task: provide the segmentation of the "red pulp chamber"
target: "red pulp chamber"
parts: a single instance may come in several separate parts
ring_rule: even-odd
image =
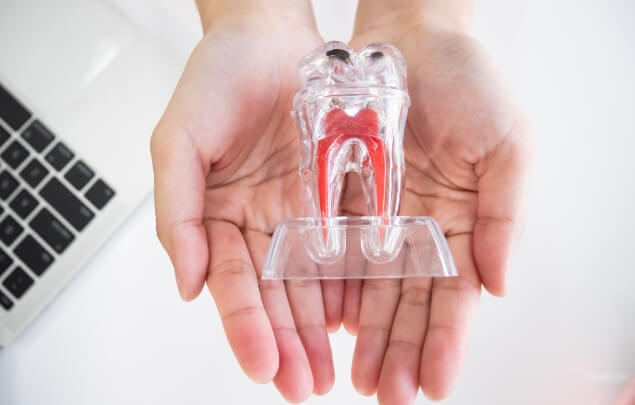
[[[377,114],[374,110],[367,108],[362,109],[354,116],[347,115],[343,110],[338,108],[329,111],[324,120],[325,136],[317,141],[317,162],[320,211],[322,218],[337,214],[329,211],[330,197],[330,182],[335,169],[332,165],[335,155],[339,154],[340,150],[348,141],[353,140],[364,145],[368,153],[362,164],[362,167],[371,167],[374,178],[374,195],[376,212],[369,214],[377,216],[384,216],[384,204],[386,176],[386,158],[384,141],[379,137],[379,124]]]

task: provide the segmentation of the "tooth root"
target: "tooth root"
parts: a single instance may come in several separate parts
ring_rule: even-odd
[[[351,152],[342,149],[341,139],[338,137],[327,137],[318,141],[317,150],[317,168],[319,203],[319,213],[322,218],[329,218],[337,216],[339,206],[339,202],[344,181],[345,167],[347,160],[347,156],[342,156],[342,153],[346,154]]]
[[[390,215],[385,205],[386,195],[386,150],[384,142],[380,138],[368,137],[367,139],[363,139],[367,155],[362,162],[362,186],[366,199],[370,213],[375,216],[385,216]]]

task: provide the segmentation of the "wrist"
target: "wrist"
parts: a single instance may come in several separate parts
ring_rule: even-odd
[[[266,21],[274,20],[297,25],[301,25],[315,29],[317,29],[315,23],[313,12],[310,0],[196,0],[197,7],[200,15],[203,32],[206,33],[214,23],[215,21],[225,17],[240,18],[249,18],[258,19]]]
[[[385,40],[396,41],[402,33],[416,26],[425,26],[465,33],[469,32],[473,13],[473,0],[359,0],[355,23],[354,34],[367,33],[377,29],[389,27],[397,38],[386,38]]]

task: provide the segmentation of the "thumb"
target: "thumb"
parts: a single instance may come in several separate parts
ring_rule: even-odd
[[[507,278],[513,251],[521,236],[524,219],[524,203],[531,157],[533,150],[533,141],[528,124],[523,120],[513,125],[511,130],[500,144],[481,161],[476,166],[476,172],[479,178],[477,219],[474,229],[474,238],[473,247],[475,259],[483,285],[493,295],[501,296],[505,295]]]
[[[152,159],[154,172],[156,224],[158,237],[170,257],[175,269],[177,284],[181,297],[185,300],[190,300],[196,297],[202,289],[206,276],[209,256],[206,233],[202,224],[204,201],[206,168],[195,146],[186,132],[164,116],[153,133],[151,144]]]

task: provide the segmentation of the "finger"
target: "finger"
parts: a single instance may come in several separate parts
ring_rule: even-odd
[[[286,290],[293,315],[297,331],[301,339],[309,361],[313,377],[313,392],[319,395],[324,394],[330,390],[334,381],[334,371],[331,350],[326,325],[320,280],[287,280],[286,285]],[[316,267],[315,263],[294,263],[291,265]]]
[[[329,333],[337,332],[342,322],[342,317],[344,294],[344,280],[338,279],[327,279],[329,278],[340,277],[345,273],[346,265],[346,260],[340,260],[332,264],[317,264],[318,273],[325,278],[321,281],[322,291],[322,297],[327,329]]]
[[[363,395],[371,395],[376,391],[383,360],[389,338],[395,312],[399,298],[401,285],[401,279],[393,279],[383,278],[381,279],[365,279],[363,285],[359,321],[359,328],[353,357],[352,370],[352,381],[356,389]],[[379,265],[368,262],[366,270],[367,274],[386,274],[385,266],[395,266],[401,268],[403,264],[403,255],[388,265]]]
[[[338,330],[342,323],[343,312],[344,286],[345,284],[343,280],[322,280],[322,288],[324,309],[326,320],[326,326],[329,333],[333,333]]]
[[[635,404],[635,377],[632,377],[629,382],[627,382],[625,386],[616,403],[616,405],[629,405]]]
[[[185,300],[191,300],[199,294],[205,281],[209,259],[207,237],[202,222],[205,187],[205,176],[204,165],[189,137],[179,133],[180,129],[160,123],[152,136],[151,148],[154,174],[154,188],[157,235],[169,255],[175,269],[177,284],[181,297]]]
[[[432,280],[428,278],[407,278],[402,280],[401,293],[380,375],[377,393],[378,400],[382,405],[391,404],[409,404],[414,401],[419,387],[419,373],[422,349],[428,321]],[[413,261],[406,258],[405,267],[414,265]],[[415,272],[406,269],[406,274]]]
[[[423,391],[431,399],[440,399],[446,396],[456,381],[465,354],[471,322],[477,308],[480,294],[480,283],[472,253],[472,238],[470,234],[463,234],[450,237],[448,241],[450,248],[453,253],[459,274],[459,277],[439,278],[433,278],[429,320],[421,358],[420,383]]]
[[[329,333],[337,332],[342,322],[342,317],[344,293],[344,280],[321,280],[325,316],[327,329]],[[346,264],[344,259],[334,264],[328,265],[318,265],[319,272],[323,276],[333,275],[340,276],[344,271]]]
[[[479,178],[478,187],[478,204],[477,219],[474,229],[474,254],[479,273],[484,285],[490,293],[500,296],[505,295],[507,275],[514,247],[519,240],[522,233],[524,204],[531,153],[533,148],[532,139],[526,124],[520,122],[513,127],[509,139],[502,143],[489,155],[474,167]]]
[[[342,321],[345,329],[350,335],[355,336],[357,335],[359,327],[359,315],[361,303],[362,280],[348,279],[344,281],[344,295],[342,315]]]
[[[207,221],[206,226],[210,241],[210,267],[207,285],[216,303],[230,345],[239,363],[246,374],[255,381],[263,383],[272,380],[278,371],[278,350],[273,330],[264,308],[259,291],[257,277],[243,236],[235,225],[221,221]]]
[[[283,282],[279,280],[260,280],[260,289],[263,303],[271,323],[277,344],[279,356],[279,365],[278,372],[274,378],[274,383],[286,400],[294,403],[304,401],[312,393],[314,385],[310,363],[301,339],[298,334]],[[259,277],[261,276],[266,253],[270,242],[270,236],[256,232],[247,232],[245,237]]]
[[[353,336],[357,335],[359,324],[359,316],[361,304],[362,280],[352,278],[344,280],[344,294],[342,314],[342,321],[347,332]],[[357,278],[365,272],[366,260],[361,250],[361,245],[358,243],[354,243],[347,247],[345,268],[345,273],[350,276]]]
[[[313,377],[313,392],[317,394],[324,394],[330,390],[334,381],[334,373],[332,357],[326,324],[323,300],[323,295],[320,280],[316,279],[310,280],[289,280],[285,283],[286,291],[297,331],[302,341],[310,364]],[[319,266],[306,255],[287,265],[298,266],[292,273],[319,274]]]

